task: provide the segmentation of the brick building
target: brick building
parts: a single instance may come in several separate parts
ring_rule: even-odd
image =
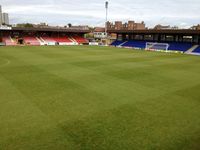
[[[142,30],[146,29],[145,24],[144,22],[138,23],[137,23],[134,21],[130,21],[123,23],[121,22],[123,21],[115,21],[115,22],[114,24],[110,22],[107,23],[107,25],[108,29],[123,30],[121,29],[128,30]]]

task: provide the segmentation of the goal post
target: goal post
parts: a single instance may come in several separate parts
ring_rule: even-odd
[[[166,50],[167,51],[170,45],[168,43],[164,43],[150,42],[146,42],[146,48],[144,49],[149,50]]]

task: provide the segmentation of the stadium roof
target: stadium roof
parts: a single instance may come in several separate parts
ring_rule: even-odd
[[[27,27],[29,28],[25,27],[27,28],[23,27],[12,27],[12,28],[11,30],[9,29],[6,30],[11,31],[28,31],[26,32],[31,31],[29,32],[34,31],[38,32],[36,31],[47,32],[61,32],[76,33],[87,33],[91,32],[87,29],[78,29],[62,28],[41,28]],[[4,30],[5,32],[5,29]]]
[[[157,33],[164,34],[200,34],[200,30],[184,29],[173,29],[169,30],[171,29],[163,30],[147,29],[143,30],[108,30],[109,33],[112,33],[125,34],[125,33],[129,34],[133,33],[138,34],[159,34]]]

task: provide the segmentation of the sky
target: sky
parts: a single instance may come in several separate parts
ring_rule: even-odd
[[[103,26],[105,21],[105,0],[0,0],[0,5],[2,5],[3,12],[9,13],[10,23],[14,24],[19,23],[36,23],[45,22],[51,25],[59,25],[61,26],[69,24],[67,23],[72,23],[72,25],[82,25],[99,26]],[[187,28],[200,23],[200,0],[109,0],[109,6],[108,21],[123,21],[134,20],[138,22],[144,21],[148,27],[152,27],[156,25],[156,24],[169,25],[173,26],[176,25],[183,28]]]

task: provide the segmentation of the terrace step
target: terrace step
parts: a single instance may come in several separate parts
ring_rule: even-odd
[[[41,37],[39,38],[41,42],[45,43],[45,40]]]
[[[67,37],[73,42],[75,43],[79,43],[71,36]]]
[[[45,42],[40,39],[41,38],[36,37],[36,38],[40,43],[41,45]]]
[[[188,54],[193,52],[199,45],[194,45],[194,46],[190,48],[190,49],[185,52],[186,53]]]
[[[15,43],[15,42],[11,37],[10,35],[9,37],[11,41],[11,42]]]
[[[118,46],[123,46],[124,44],[128,42],[129,41],[126,41],[122,43]]]

